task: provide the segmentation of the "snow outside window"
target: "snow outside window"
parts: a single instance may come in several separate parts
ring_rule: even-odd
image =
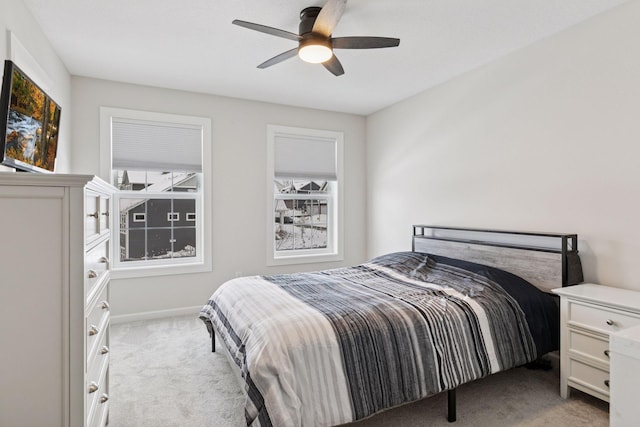
[[[329,245],[329,235],[330,231],[329,211],[333,208],[332,191],[335,183],[330,181],[285,179],[276,179],[274,181],[274,195],[275,251],[281,253],[292,251],[327,249]]]

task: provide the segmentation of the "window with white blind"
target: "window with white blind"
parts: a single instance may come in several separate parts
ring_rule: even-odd
[[[343,137],[342,133],[329,131],[269,125],[267,142],[268,224],[267,252],[269,265],[332,261],[343,259],[342,224],[342,165]]]
[[[115,277],[130,277],[159,274],[173,274],[195,271],[207,271],[211,269],[211,244],[208,231],[211,226],[204,213],[210,211],[209,168],[211,128],[210,119],[204,118],[102,107],[101,112],[101,173],[119,190],[114,197],[114,210],[120,214],[113,217],[113,229],[120,232],[113,238],[113,271]]]

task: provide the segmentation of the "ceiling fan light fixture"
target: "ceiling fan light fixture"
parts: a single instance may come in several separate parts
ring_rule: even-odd
[[[299,45],[298,54],[303,61],[311,63],[322,63],[327,61],[334,55],[328,40],[313,38],[302,40]]]

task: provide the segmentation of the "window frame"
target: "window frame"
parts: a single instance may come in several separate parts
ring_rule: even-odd
[[[112,261],[111,274],[113,278],[129,278],[180,274],[212,271],[212,237],[211,148],[212,123],[210,118],[107,107],[100,107],[100,176],[108,182],[112,182],[112,146],[111,139],[112,120],[116,118],[200,126],[202,130],[202,170],[199,181],[200,188],[199,197],[195,197],[196,203],[196,211],[201,213],[196,216],[197,250],[197,256],[193,258],[176,258],[165,260],[146,260],[127,262],[120,262],[120,243],[115,240],[120,234],[120,215],[114,215],[110,217],[112,229],[114,233],[114,241],[110,248]],[[121,198],[174,198],[180,192],[149,193],[142,191],[118,191],[114,196],[112,208],[115,213]]]
[[[343,145],[344,136],[343,132],[276,125],[269,124],[267,128],[267,170],[266,174],[267,188],[267,227],[266,250],[268,266],[314,263],[340,261],[344,260],[344,237],[343,229],[344,220]],[[279,136],[297,136],[303,138],[319,138],[336,140],[336,180],[330,183],[332,190],[330,195],[320,193],[302,194],[285,194],[277,193],[274,189],[275,172],[274,168],[275,156],[275,139]],[[275,247],[275,225],[274,216],[277,200],[288,199],[322,199],[328,196],[331,209],[327,206],[327,225],[328,229],[327,242],[327,248],[316,248],[295,250],[277,251]]]

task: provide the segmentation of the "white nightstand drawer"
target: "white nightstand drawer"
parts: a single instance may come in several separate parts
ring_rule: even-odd
[[[592,359],[607,365],[609,364],[609,344],[607,340],[592,335],[570,330],[569,333],[569,346],[571,354],[575,354]]]
[[[607,396],[609,395],[609,389],[608,385],[609,379],[609,372],[602,370],[573,359],[570,359],[569,364],[569,381],[598,392]]]
[[[609,359],[608,354],[610,337],[620,330],[640,324],[640,292],[587,283],[585,284],[554,289],[554,293],[560,295],[561,323],[560,333],[561,337],[560,355],[561,359],[560,370],[560,395],[566,399],[570,393],[570,388],[575,388],[606,401],[610,401],[609,380],[609,372],[615,377],[615,365]]]
[[[569,304],[569,324],[591,328],[598,330],[607,334],[618,331],[625,328],[640,325],[640,317],[629,314],[619,311],[615,311],[605,307],[596,306],[584,304],[579,302],[571,301]]]

